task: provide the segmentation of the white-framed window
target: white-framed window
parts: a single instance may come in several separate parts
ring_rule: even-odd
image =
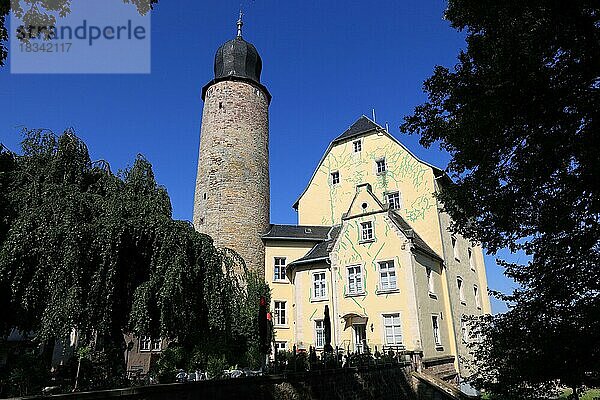
[[[274,307],[275,325],[283,326],[287,324],[286,305],[286,301],[274,301]]]
[[[463,281],[461,277],[457,277],[457,287],[459,294],[459,298],[461,302],[461,303],[465,303],[464,288]]]
[[[285,281],[286,279],[286,258],[284,257],[275,257],[274,260],[274,281]]]
[[[276,352],[285,351],[287,350],[287,342],[285,341],[275,341],[275,350]]]
[[[432,324],[433,334],[435,345],[439,347],[440,346],[442,345],[440,332],[439,323],[439,317],[436,315],[432,315]]]
[[[428,292],[431,294],[435,294],[435,285],[434,276],[433,272],[431,268],[427,268],[426,271],[427,275],[428,287]]]
[[[386,199],[390,209],[400,209],[401,207],[400,196],[399,192],[390,192],[386,193]]]
[[[152,349],[152,339],[150,336],[144,335],[139,338],[139,347],[140,351],[151,351]]]
[[[340,175],[339,171],[333,171],[335,172],[331,172],[331,183],[332,185],[336,185],[339,184],[340,180]]]
[[[363,281],[362,276],[361,265],[355,265],[347,267],[348,279],[348,294],[359,294],[364,292]]]
[[[152,351],[161,351],[161,339],[153,339],[152,342]]]
[[[455,236],[453,236],[452,235],[451,240],[453,251],[453,253],[455,260],[460,261],[458,249],[457,242],[457,240]]]
[[[353,141],[353,149],[354,153],[357,153],[362,151],[362,140],[358,139],[360,140],[357,140]]]
[[[469,248],[468,251],[468,255],[469,265],[471,269],[471,270],[475,271],[475,262],[473,257],[473,253],[471,248]]]
[[[387,261],[382,261],[378,262],[379,271],[380,279],[380,290],[384,291],[397,289],[397,281],[394,262],[392,259]]]
[[[376,166],[377,174],[380,174],[385,173],[386,169],[386,162],[385,158],[381,158],[381,159],[376,160]]]
[[[480,302],[478,286],[476,285],[473,286],[473,291],[475,303],[477,308],[481,308],[481,306]]]
[[[385,338],[385,343],[388,345],[398,345],[402,344],[402,338],[400,317],[400,313],[392,313],[390,314],[384,314],[383,319]]]
[[[373,232],[373,225],[372,221],[367,221],[365,222],[361,222],[361,240],[364,241],[373,240],[374,237]]]
[[[315,347],[319,348],[323,348],[325,344],[324,325],[324,324],[323,320],[315,320]]]
[[[327,299],[326,282],[326,272],[315,272],[312,274],[313,278],[313,299]]]

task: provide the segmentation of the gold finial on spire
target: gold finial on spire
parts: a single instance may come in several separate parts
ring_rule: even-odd
[[[237,37],[242,37],[242,32],[243,20],[242,22],[243,13],[241,9],[240,10],[239,17],[237,21]]]

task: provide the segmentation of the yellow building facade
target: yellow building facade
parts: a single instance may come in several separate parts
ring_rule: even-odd
[[[420,160],[382,127],[363,116],[331,142],[307,186],[294,205],[298,213],[298,225],[272,225],[263,238],[265,245],[265,278],[271,288],[276,345],[278,349],[322,349],[324,344],[323,318],[325,306],[329,308],[332,327],[332,346],[350,352],[401,350],[418,354],[424,367],[432,370],[445,379],[469,374],[461,360],[468,357],[467,343],[470,339],[463,317],[491,312],[482,249],[447,230],[450,222],[434,195],[443,185],[451,183],[443,171]]]

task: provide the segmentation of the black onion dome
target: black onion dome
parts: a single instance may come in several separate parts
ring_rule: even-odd
[[[240,35],[234,39],[226,42],[217,51],[215,57],[214,68],[215,80],[220,80],[230,78],[240,78],[250,80],[256,83],[260,83],[260,78],[262,67],[262,61],[255,47],[246,41]]]

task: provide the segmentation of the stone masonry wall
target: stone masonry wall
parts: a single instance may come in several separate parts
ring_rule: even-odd
[[[229,247],[241,255],[249,269],[264,275],[264,245],[260,236],[268,229],[270,220],[269,157],[268,103],[267,95],[258,87],[246,82],[228,80],[215,83],[206,92],[202,121],[198,170],[195,192],[193,223],[197,231],[210,235],[218,247]]]

